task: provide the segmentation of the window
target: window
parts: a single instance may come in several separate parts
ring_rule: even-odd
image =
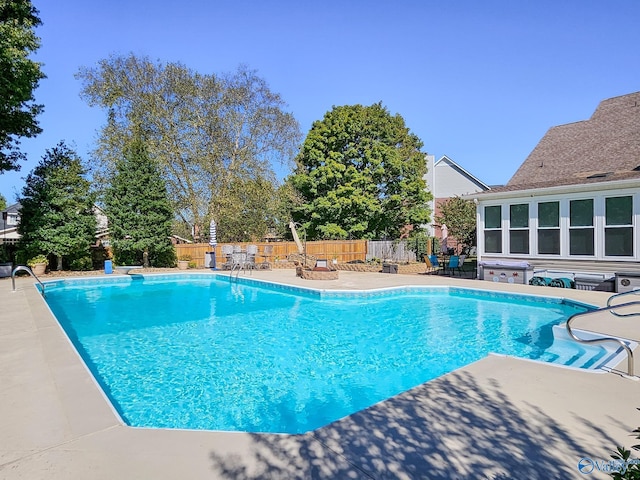
[[[544,202],[538,203],[538,254],[543,254],[560,255],[560,228],[559,202],[555,202]]]
[[[9,213],[7,216],[7,225],[12,226],[18,225],[18,215],[14,213]]]
[[[593,216],[594,212],[594,199],[585,199],[583,200],[574,200],[569,203],[570,210],[569,221],[569,250],[570,255],[594,255],[594,220]]]
[[[517,204],[515,205],[510,205],[510,211],[509,250],[511,254],[529,254],[529,204]]]
[[[611,197],[605,199],[605,256],[633,256],[633,228],[632,224],[633,212],[632,196],[624,196],[622,197]]]
[[[484,249],[486,253],[502,253],[502,231],[501,227],[502,221],[502,215],[501,206],[486,206],[484,210],[484,222],[485,226],[484,235],[484,242],[485,246]]]

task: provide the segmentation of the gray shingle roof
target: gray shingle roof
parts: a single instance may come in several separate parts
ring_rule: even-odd
[[[21,204],[20,203],[16,203],[11,205],[10,205],[2,212],[15,213],[19,213],[19,212],[21,208]]]
[[[584,183],[599,182],[640,177],[640,171],[634,171],[640,164],[640,92],[603,100],[589,120],[553,127],[549,130],[505,186],[504,190],[514,190]]]

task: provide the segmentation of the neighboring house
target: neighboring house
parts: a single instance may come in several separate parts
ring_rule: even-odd
[[[17,227],[21,218],[19,212],[21,206],[18,202],[17,204],[10,205],[6,210],[2,211],[2,223],[0,223],[0,244],[16,244],[21,236],[17,232]]]
[[[526,261],[538,268],[565,270],[571,272],[606,272],[610,274],[620,270],[640,269],[640,92],[602,100],[590,119],[551,128],[505,186],[469,196],[478,202],[478,260],[511,260]]]
[[[435,223],[435,218],[440,212],[440,204],[453,197],[487,191],[490,187],[445,155],[436,162],[434,155],[426,155],[427,167],[427,173],[424,178],[427,185],[427,190],[432,193],[433,199],[430,203],[433,221],[427,227],[428,234],[441,239],[442,237],[440,226]]]
[[[16,244],[21,237],[17,231],[17,227],[20,221],[20,212],[21,206],[19,202],[10,206],[2,212],[2,222],[0,225],[0,244]],[[108,220],[102,209],[94,204],[93,211],[97,221],[96,230],[96,240],[102,240],[106,247],[109,233],[108,228]]]
[[[190,240],[184,238],[177,235],[172,235],[168,238],[170,238],[171,242],[173,245],[180,244],[189,244],[194,243]]]
[[[110,247],[108,220],[105,214],[103,209],[94,204],[93,211],[96,218],[96,232],[95,236],[96,240],[96,246]]]

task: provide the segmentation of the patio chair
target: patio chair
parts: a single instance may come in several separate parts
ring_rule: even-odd
[[[467,257],[467,255],[465,254],[463,254],[459,256],[459,266],[458,270],[462,276],[463,273],[466,273],[465,266],[465,261]]]
[[[244,263],[244,268],[255,269],[256,267],[256,258],[258,251],[257,245],[248,245],[246,249],[246,255]]]
[[[257,266],[261,269],[266,269],[270,270],[271,268],[271,264],[270,260],[273,252],[273,245],[268,245],[264,247],[262,255],[261,254],[262,262]]]
[[[426,257],[425,258],[425,262],[428,257],[429,261],[429,262],[433,269],[432,271],[436,271],[436,275],[438,271],[442,269],[442,267],[438,260],[437,255],[433,254]]]
[[[447,269],[449,270],[450,274],[455,274],[456,269],[460,274],[462,276],[460,265],[460,257],[457,255],[451,255],[449,258],[446,268]]]
[[[231,270],[233,267],[233,261],[232,256],[233,250],[233,246],[229,245],[223,245],[221,249],[222,252],[226,259],[225,263],[223,264],[222,265],[222,269],[225,270]]]
[[[436,270],[436,268],[432,263],[428,255],[426,255],[425,254],[424,259],[426,266],[425,274],[429,274]]]
[[[232,271],[239,270],[244,270],[245,268],[245,264],[246,254],[245,254],[241,252],[235,252],[235,251],[231,253],[231,257]]]

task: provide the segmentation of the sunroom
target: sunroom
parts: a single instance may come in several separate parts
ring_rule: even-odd
[[[477,203],[478,262],[527,262],[538,270],[548,269],[579,274],[597,273],[604,277],[612,276],[619,270],[640,270],[640,240],[637,229],[640,219],[640,179],[559,186],[527,190],[486,192],[473,197]]]

